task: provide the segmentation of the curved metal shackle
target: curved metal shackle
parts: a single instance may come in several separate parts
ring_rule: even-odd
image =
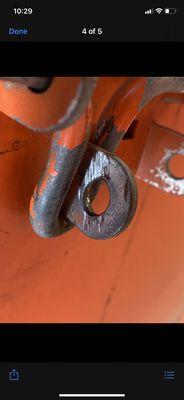
[[[30,206],[30,217],[33,228],[40,237],[56,237],[75,225],[85,234],[96,239],[108,238],[116,235],[126,228],[134,215],[137,203],[137,194],[135,182],[127,166],[109,152],[114,152],[134,119],[144,106],[155,97],[164,93],[184,91],[184,77],[164,77],[137,78],[127,79],[115,92],[108,101],[97,123],[92,136],[92,140],[98,147],[87,145],[90,136],[91,114],[89,103],[98,78],[82,78],[76,95],[69,106],[66,113],[57,123],[46,128],[28,127],[35,132],[54,132],[48,160],[42,176],[34,191]],[[90,204],[95,196],[89,194],[94,181],[99,188],[101,180],[105,180],[108,186],[110,194],[110,200],[109,205],[105,212],[98,216],[93,212]],[[132,99],[143,86],[143,79],[146,83],[139,99],[139,104],[136,111],[130,112]],[[87,147],[87,152],[82,162],[83,157]],[[113,179],[116,175],[119,179]]]
[[[84,153],[89,139],[91,119],[91,105],[89,105],[86,111],[73,126],[62,131],[56,132],[53,135],[50,149],[48,159],[40,180],[35,188],[30,204],[30,218],[33,229],[40,237],[55,237],[65,232],[74,226],[61,213],[62,207]]]
[[[58,122],[45,128],[32,126],[18,118],[19,123],[35,132],[47,133],[54,132],[53,135],[48,160],[40,180],[34,191],[30,204],[30,217],[32,226],[34,230],[39,236],[46,237],[54,237],[64,232],[73,227],[73,226],[64,216],[59,218],[60,210],[67,194],[89,140],[89,136],[92,113],[92,109],[90,100],[97,82],[97,78],[93,77],[81,77],[75,96],[72,98],[64,116],[61,117]],[[2,77],[1,80],[20,84],[40,93],[48,88],[53,78],[43,77]]]
[[[79,229],[88,236],[98,239],[106,238],[115,236],[127,227],[134,215],[137,203],[137,194],[135,182],[127,166],[123,163],[124,174],[119,174],[119,183],[117,178],[112,185],[115,168],[111,165],[120,165],[117,157],[112,164],[110,155],[105,155],[104,149],[109,151],[114,152],[131,123],[140,110],[150,101],[156,96],[168,92],[180,92],[184,90],[184,78],[148,78],[140,100],[136,114],[124,114],[124,104],[128,97],[134,95],[140,87],[140,78],[129,78],[127,82],[122,84],[117,90],[108,102],[98,122],[96,130],[96,145],[100,139],[100,149],[93,148],[94,155],[89,157],[89,148],[78,172],[79,162],[75,164],[75,172],[78,185],[74,185],[76,191],[68,195],[69,187],[63,191],[65,201],[67,193],[67,203],[62,215],[63,222],[66,214],[65,225],[61,224],[61,210],[64,203],[61,191],[61,187],[65,188],[70,176],[70,158],[65,150],[59,150],[59,147],[54,147],[57,140],[57,135],[53,136],[51,149],[55,148],[56,157],[58,161],[57,166],[57,178],[54,185],[48,183],[53,181],[49,181],[47,168],[43,176],[41,182],[46,179],[44,194],[39,191],[39,185],[36,190],[31,203],[32,207],[31,220],[33,228],[41,237],[53,237],[62,233],[74,225],[78,226]],[[101,164],[101,178],[105,180],[108,185],[110,194],[110,201],[108,209],[102,214],[98,216],[91,212],[89,205],[86,208],[85,197],[86,190],[91,186],[94,180],[98,180],[100,185],[100,176],[96,177],[93,171],[99,171],[99,159]],[[127,204],[117,201],[118,210],[112,196],[117,199],[116,192],[120,193],[117,186],[121,187],[122,199],[123,197],[123,190],[122,181],[128,189]],[[103,161],[108,159],[111,167],[108,171],[108,179],[105,172],[108,166],[103,166]],[[78,160],[85,153],[78,149]],[[117,208],[116,219],[112,218],[113,213]],[[109,120],[114,121],[107,128],[106,124]],[[126,119],[125,129],[122,128]],[[62,171],[65,164],[65,173]],[[49,201],[49,196],[52,192],[52,195]],[[100,136],[99,131],[104,134]],[[59,163],[59,159],[64,161]],[[91,175],[91,181],[88,179]]]

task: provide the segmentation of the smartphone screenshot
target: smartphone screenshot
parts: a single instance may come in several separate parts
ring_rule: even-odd
[[[0,8],[0,277],[0,333],[2,352],[0,363],[0,395],[3,400],[20,399],[102,399],[181,399],[183,391],[184,358],[182,341],[184,336],[184,272],[183,249],[184,201],[184,76],[183,57],[184,35],[184,5],[178,0],[97,2],[25,1],[4,1]]]

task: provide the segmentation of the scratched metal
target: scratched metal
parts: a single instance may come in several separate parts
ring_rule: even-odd
[[[136,174],[136,177],[153,186],[166,192],[166,193],[178,196],[184,196],[184,177],[177,177],[173,175],[169,167],[171,158],[176,155],[184,156],[184,137],[176,132],[167,128],[157,125],[153,123],[151,127],[149,132],[147,141],[142,154]]]
[[[59,133],[55,133],[52,143],[47,163],[44,170],[41,178],[34,192],[30,206],[30,219],[33,230],[41,237],[55,237],[64,233],[73,227],[73,225],[62,213],[62,207],[73,179],[77,171],[78,166],[84,152],[87,143],[85,141],[73,149],[71,149],[57,145]]]
[[[126,130],[122,130],[121,127],[116,125],[116,119],[118,115],[122,112],[122,117],[125,112],[124,102],[125,104],[129,96],[131,98],[133,89],[135,86],[135,96],[136,94],[136,84],[138,90],[139,86],[134,82],[135,78],[132,78],[132,82],[133,86],[128,87],[125,82],[118,88],[111,98],[107,103],[94,129],[94,143],[97,144],[104,149],[110,152],[115,152],[126,133],[131,124],[141,110],[153,99],[157,96],[165,93],[180,92],[184,92],[184,77],[148,77],[146,84],[137,112],[133,117],[130,115]],[[128,83],[130,84],[131,80],[129,78]],[[118,106],[121,102],[121,108]],[[131,102],[130,105],[131,108]]]
[[[103,238],[112,237],[124,230],[131,220],[136,208],[137,199],[135,182],[127,166],[111,155],[93,147],[89,149],[79,169],[78,177],[83,177],[75,188],[76,193],[71,201],[70,197],[66,198],[71,183],[79,165],[79,159],[83,154],[83,150],[79,149],[79,153],[72,158],[73,151],[64,149],[60,148],[55,149],[56,162],[54,178],[49,175],[46,180],[47,168],[44,177],[46,184],[44,191],[44,196],[40,199],[38,193],[40,183],[38,186],[37,191],[34,195],[35,204],[32,210],[31,220],[34,230],[41,236],[52,237],[61,234],[65,229],[60,219],[62,208],[63,200],[67,200],[66,213],[67,218],[87,235],[96,238]],[[97,124],[96,131],[96,140],[99,141],[102,148],[112,152],[116,150],[126,131],[116,125],[116,114],[123,113],[123,101],[121,102],[121,95],[125,95],[124,86],[122,85],[111,98],[101,116]],[[34,128],[27,126],[35,132],[47,132],[60,130],[74,123],[79,117],[85,109],[93,92],[96,82],[96,78],[82,78],[75,98],[70,105],[65,116],[54,125],[47,128]],[[182,92],[184,89],[184,78],[180,77],[176,78],[153,78],[147,78],[146,87],[138,108],[137,113],[150,101],[157,95],[168,92]],[[110,193],[110,204],[106,211],[101,215],[94,215],[90,203],[93,196],[90,199],[89,192],[90,185],[94,181],[100,181],[100,179],[104,179],[108,185]],[[63,161],[67,170],[68,184],[62,174]],[[94,152],[89,165],[89,152]],[[133,86],[125,96],[127,101],[127,94],[132,95]],[[128,128],[136,115],[130,117]],[[52,148],[55,146],[52,141]],[[113,115],[112,112],[112,103],[113,105]],[[119,107],[119,101],[122,107]],[[41,186],[43,181],[41,178]]]
[[[134,178],[126,164],[122,162],[119,158],[93,145],[88,144],[87,150],[81,164],[80,164],[73,188],[73,194],[71,187],[71,192],[69,196],[69,202],[65,209],[65,213],[68,219],[86,235],[94,239],[106,239],[114,237],[126,229],[133,217],[137,206],[137,193],[136,184]],[[98,215],[93,211],[91,204],[90,194],[93,183],[103,179],[106,183],[109,189],[110,199],[107,209],[102,214]]]
[[[184,178],[177,178],[173,176],[169,170],[168,166],[169,162],[174,155],[180,155],[184,156],[184,141],[179,148],[171,149],[166,149],[168,148],[163,149],[164,154],[162,158],[159,160],[157,165],[150,169],[150,174],[152,174],[152,178],[145,178],[147,177],[142,178],[145,182],[157,188],[159,188],[170,194],[173,194],[179,196],[184,195]]]
[[[82,162],[79,174],[83,173],[85,178],[83,182],[78,181],[78,187],[75,186],[76,195],[73,201],[68,197],[66,199],[66,192],[61,189],[66,186],[66,181],[62,172],[58,179],[53,180],[53,177],[48,179],[48,189],[46,186],[43,200],[38,200],[39,196],[35,197],[36,203],[36,218],[31,218],[32,224],[34,229],[40,236],[53,237],[64,232],[66,226],[71,227],[72,225],[64,220],[64,208],[63,211],[63,220],[65,224],[61,223],[61,215],[62,205],[64,205],[63,200],[66,200],[68,210],[66,215],[68,219],[90,237],[100,238],[111,237],[115,235],[124,229],[131,219],[131,208],[124,216],[119,227],[117,229],[119,214],[116,221],[112,220],[112,215],[110,219],[111,210],[115,218],[116,214],[112,209],[112,205],[119,189],[119,181],[114,179],[112,186],[112,180],[107,177],[107,172],[104,176],[104,162],[108,159],[101,151],[99,163],[99,155],[94,158],[89,169],[85,170],[88,166]],[[130,87],[123,84],[115,93],[107,104],[97,124],[94,139],[102,148],[111,152],[115,151],[123,137],[125,132],[115,125],[116,115],[120,112],[119,103],[122,94],[127,101],[127,96],[132,94],[133,87]],[[184,78],[148,78],[145,90],[137,112],[138,113],[151,99],[160,94],[169,91],[182,91],[184,86]],[[90,203],[99,189],[101,178],[105,179],[109,184],[111,199],[111,205],[103,215],[99,216],[90,214]],[[64,157],[64,150],[58,149],[57,160],[60,156],[63,163],[57,165],[59,174],[59,165],[63,167],[65,161],[65,170],[68,169],[67,177],[70,178],[70,172],[71,168],[70,163],[71,152],[68,153],[69,157]],[[89,182],[96,179],[96,184],[91,190],[91,197],[86,197],[87,208],[83,208],[84,202],[80,197]],[[130,190],[129,196],[136,199],[135,190],[135,185],[131,173],[129,174]],[[121,207],[119,207],[119,211],[125,210],[125,204]],[[130,89],[125,94],[125,87]],[[132,122],[132,118],[130,118],[128,127]],[[122,102],[122,114],[123,112],[123,100]],[[134,201],[134,212],[136,201]],[[111,114],[112,110],[113,103],[113,115]],[[106,171],[109,169],[106,164]],[[60,195],[64,193],[64,198]],[[68,181],[68,190],[70,185]],[[75,165],[79,165],[78,161]],[[107,225],[105,229],[105,222]]]

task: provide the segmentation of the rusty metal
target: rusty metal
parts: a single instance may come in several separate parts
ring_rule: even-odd
[[[35,132],[50,132],[54,131],[51,147],[47,164],[40,180],[34,191],[30,206],[30,217],[33,228],[37,234],[43,237],[54,237],[64,232],[72,227],[71,223],[63,216],[59,218],[60,211],[72,181],[89,139],[89,132],[90,112],[88,104],[98,79],[91,77],[81,78],[75,98],[73,98],[64,116],[57,123],[46,128],[36,128],[27,124],[19,120],[20,123]],[[86,123],[78,137],[75,134],[67,136],[61,129],[68,127],[83,118],[83,113],[87,107],[87,110],[84,118]],[[27,85],[32,85],[40,84],[39,78],[10,78],[11,82],[16,82]],[[59,171],[63,173],[58,174]],[[9,78],[5,78],[7,81]]]
[[[84,116],[82,116],[76,124],[76,132],[82,130],[82,136],[76,138],[79,144],[78,145],[74,145],[68,141],[68,131],[56,132],[53,135],[48,160],[42,175],[34,191],[30,204],[30,218],[33,229],[40,237],[55,237],[65,232],[74,226],[66,219],[65,215],[61,215],[62,206],[69,190],[82,157],[85,151],[89,138],[91,115],[91,107],[89,106]],[[74,141],[75,138],[70,138]]]
[[[114,237],[126,229],[133,217],[137,206],[137,192],[135,180],[128,166],[117,157],[91,144],[89,144],[82,162],[80,165],[74,185],[74,196],[69,194],[69,206],[65,211],[67,218],[85,234],[90,237],[96,239],[105,239]],[[109,204],[106,210],[100,214],[96,214],[92,206],[91,201],[93,197],[93,183],[105,181],[108,187],[110,196]]]
[[[68,146],[67,139],[63,141],[63,132],[65,128],[64,137],[67,136],[67,127],[76,124],[83,118],[85,109],[88,105],[98,78],[81,78],[75,97],[72,100],[64,116],[58,120],[56,124],[43,128],[19,121],[23,125],[29,128],[34,132],[54,132],[51,145],[48,161],[42,176],[34,192],[30,206],[31,222],[34,230],[40,237],[56,237],[75,225],[88,236],[97,239],[112,237],[123,231],[129,224],[135,212],[137,201],[136,185],[132,175],[127,166],[110,153],[114,153],[131,124],[140,111],[153,99],[159,95],[170,92],[182,92],[184,88],[184,77],[164,78],[156,77],[146,78],[128,78],[115,92],[108,101],[92,132],[91,139],[92,145],[87,145],[89,139],[90,125],[89,118],[85,115],[85,124],[82,125],[80,139],[74,142],[72,146]],[[101,180],[106,180],[110,193],[110,202],[106,211],[100,215],[96,215],[92,208],[92,201],[99,189]],[[130,112],[129,105],[137,93],[141,93],[138,107]]]
[[[128,98],[133,96],[143,83],[137,78],[131,78],[121,85],[112,97],[105,108],[98,122],[93,134],[93,142],[100,145],[101,149],[96,150],[94,147],[88,147],[87,153],[82,163],[79,168],[79,160],[84,153],[84,145],[77,147],[71,151],[63,148],[59,148],[56,144],[58,138],[56,133],[53,138],[48,166],[54,150],[56,163],[55,166],[55,177],[48,180],[44,190],[44,194],[40,194],[39,186],[42,182],[38,185],[32,200],[32,213],[31,220],[33,228],[40,236],[47,237],[54,237],[64,232],[72,227],[71,223],[75,225],[88,236],[98,239],[112,237],[124,230],[130,222],[135,212],[137,202],[136,185],[131,174],[126,165],[121,164],[116,158],[116,160],[109,154],[104,152],[104,150],[114,152],[137,114],[143,107],[157,95],[170,91],[182,91],[184,88],[184,78],[148,78],[146,86],[141,99],[137,113],[124,115],[124,103]],[[100,178],[105,180],[108,185],[110,192],[110,203],[108,209],[101,215],[97,215],[93,213],[90,204],[100,186]],[[69,222],[64,218],[64,212],[62,209],[71,184],[77,171],[78,166],[78,185],[74,187],[76,192],[73,198],[67,196],[67,207],[64,211]],[[84,198],[91,187],[93,182],[96,182],[96,188],[94,184],[91,197],[88,194],[88,208]],[[126,202],[123,194],[127,189],[127,195]],[[48,173],[47,167],[44,174],[44,180]],[[63,174],[63,164],[67,171]],[[117,165],[121,165],[121,168],[117,168]],[[121,172],[120,176],[118,173],[119,169]],[[123,123],[126,118],[126,125]],[[90,152],[95,154],[91,155]]]
[[[45,176],[47,176],[46,190],[42,192],[43,180],[40,181],[34,193],[31,208],[31,219],[32,227],[39,236],[44,237],[54,237],[66,232],[74,226],[78,227],[83,233],[95,239],[105,239],[115,236],[124,230],[128,226],[132,219],[136,209],[137,203],[137,193],[135,181],[128,167],[117,157],[93,145],[89,144],[82,162],[78,170],[78,162],[84,151],[84,145],[79,146],[71,151],[62,147],[57,150],[57,143],[59,136],[57,134],[57,141],[55,136],[53,148],[52,146],[49,159],[45,172]],[[91,203],[90,188],[93,183],[102,179],[107,183],[110,194],[110,202],[106,211],[100,215],[96,215],[92,210]],[[53,159],[52,153],[57,151],[57,156],[52,176],[47,172],[50,168],[50,164]],[[68,191],[77,170],[77,175],[72,188],[68,195]],[[64,204],[67,195],[67,204],[70,204],[69,209]],[[66,173],[59,173],[64,166]]]

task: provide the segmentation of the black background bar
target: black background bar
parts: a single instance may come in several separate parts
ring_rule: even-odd
[[[1,56],[0,69],[1,75],[8,76],[57,76],[61,75],[66,76],[158,76],[184,76],[184,65],[183,61],[184,43],[155,43],[89,43],[20,43],[0,43],[0,52]]]
[[[76,362],[136,362],[184,362],[184,348],[183,344],[184,332],[184,324],[0,324],[1,362],[15,361],[18,362],[63,362],[67,361]]]

